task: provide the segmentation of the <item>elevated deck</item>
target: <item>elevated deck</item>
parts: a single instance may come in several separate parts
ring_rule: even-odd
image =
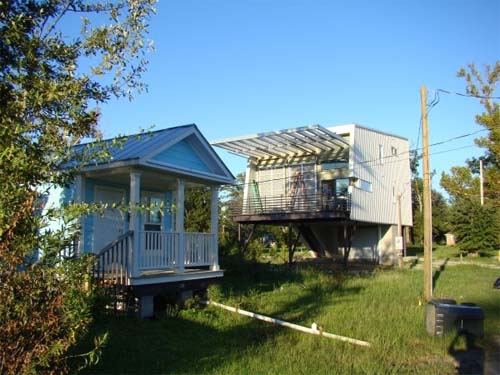
[[[271,223],[276,224],[294,222],[309,222],[331,220],[348,220],[350,216],[351,201],[350,196],[342,197],[327,197],[321,194],[311,194],[291,198],[283,196],[267,196],[260,199],[253,198],[233,206],[231,213],[235,221],[242,223]]]

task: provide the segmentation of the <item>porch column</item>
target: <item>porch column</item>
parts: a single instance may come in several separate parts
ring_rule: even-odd
[[[85,201],[85,178],[80,174],[75,177],[75,202],[80,204]],[[85,217],[83,214],[79,219],[79,224],[80,234],[76,251],[78,255],[82,254],[84,251],[85,238],[84,240],[85,230],[84,226],[85,222]]]
[[[140,194],[141,174],[138,172],[130,172],[130,198],[129,202],[130,206],[130,213],[129,230],[134,231],[132,253],[131,257],[132,263],[132,277],[139,277],[140,273],[139,265],[140,257],[140,231],[141,211],[135,208],[140,204]]]
[[[179,234],[178,251],[178,260],[177,258],[179,272],[184,272],[185,250],[185,242],[184,219],[184,204],[185,182],[183,179],[177,179],[177,195],[176,197],[177,203],[175,230]]]
[[[212,196],[211,197],[211,230],[213,238],[212,237],[213,242],[212,246],[213,248],[211,270],[215,271],[219,271],[218,246],[218,192],[218,187],[214,186],[211,189]]]

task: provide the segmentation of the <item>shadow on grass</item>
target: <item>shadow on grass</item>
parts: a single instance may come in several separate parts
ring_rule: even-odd
[[[113,318],[99,323],[94,332],[109,331],[109,341],[102,353],[101,359],[97,366],[84,370],[82,374],[164,374],[169,373],[180,374],[191,373],[195,374],[204,373],[215,370],[226,361],[236,358],[251,347],[259,345],[276,334],[276,330],[271,326],[250,321],[242,325],[233,325],[227,329],[217,329],[209,325],[181,317],[170,317],[154,320],[140,320],[133,318]]]
[[[472,335],[461,333],[457,333],[449,347],[448,352],[455,360],[457,367],[457,374],[484,374],[484,361],[485,359],[484,350],[476,344],[476,338]],[[462,348],[462,344],[461,341],[465,341],[465,347]]]
[[[449,260],[449,258],[446,258],[442,265],[434,272],[432,283],[432,290],[434,291],[438,280],[442,272],[444,271]]]
[[[233,363],[241,363],[241,357],[283,332],[284,328],[248,318],[238,319],[232,312],[218,311],[215,307],[199,310],[187,310],[178,316],[151,320],[141,320],[133,318],[108,318],[96,323],[91,337],[108,330],[109,340],[107,345],[103,350],[101,360],[98,365],[83,371],[82,374],[107,374],[124,373],[128,374],[205,373],[227,368]],[[254,264],[230,269],[219,287],[223,295],[240,296],[245,300],[247,294],[254,290],[257,294],[273,290],[287,283],[304,283],[304,273],[281,265],[261,264]],[[359,292],[361,288],[346,288],[342,279],[331,276],[320,279],[323,283],[311,282],[306,284],[303,291],[296,298],[292,296],[278,305],[277,311],[271,311],[272,316],[278,317],[285,315],[295,322],[311,319],[332,301],[332,293],[336,295],[335,303],[339,303],[342,299]],[[90,345],[90,341],[82,345],[82,352]]]

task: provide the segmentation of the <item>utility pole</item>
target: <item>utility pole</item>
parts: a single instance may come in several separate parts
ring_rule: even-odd
[[[421,98],[422,133],[423,141],[423,200],[424,216],[423,220],[424,238],[424,296],[426,300],[430,300],[432,297],[432,292],[433,288],[432,283],[432,222],[431,199],[430,173],[429,158],[429,140],[427,116],[427,92],[425,85],[422,85],[420,90]]]
[[[484,204],[484,193],[483,186],[484,182],[483,171],[483,160],[481,159],[479,160],[480,166],[480,198],[481,206],[485,205]]]
[[[403,265],[404,248],[404,244],[402,230],[401,207],[401,193],[398,193],[396,197],[397,209],[397,232],[396,245],[396,249],[399,253],[398,254],[398,260],[400,269]]]

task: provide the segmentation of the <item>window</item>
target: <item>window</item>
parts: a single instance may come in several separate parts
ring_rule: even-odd
[[[348,193],[349,185],[349,179],[347,178],[343,178],[339,179],[335,179],[335,196],[338,197],[347,197]]]
[[[324,170],[339,169],[348,168],[348,163],[346,162],[325,162],[320,165],[322,165],[322,169]]]
[[[392,146],[391,149],[391,153],[393,156],[397,156],[398,152],[396,147]]]
[[[349,178],[340,178],[333,180],[325,180],[321,181],[321,192],[322,196],[326,198],[337,197],[347,197],[349,190]]]
[[[365,180],[360,179],[356,179],[358,180],[355,180],[355,187],[368,192],[372,192],[372,183]]]
[[[146,210],[144,214],[144,230],[149,231],[161,231],[162,227],[163,212],[163,202],[162,195],[158,193],[144,193],[143,198],[143,202],[146,206]]]
[[[379,144],[378,155],[380,165],[381,164],[383,164],[384,152],[384,148],[382,144]]]

